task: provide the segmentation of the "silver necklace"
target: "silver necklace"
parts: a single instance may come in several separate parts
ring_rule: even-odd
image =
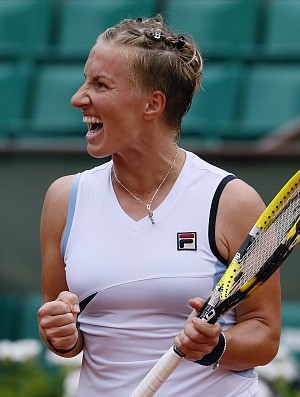
[[[148,203],[146,203],[132,193],[129,189],[124,186],[118,178],[115,171],[114,167],[112,167],[112,170],[115,178],[118,183],[135,199],[141,203],[146,207],[148,211],[148,215],[150,219],[152,224],[155,224],[154,214],[151,208],[152,203],[158,192],[161,187],[169,175],[173,168],[175,164],[177,158],[178,152],[178,146],[176,146],[176,152],[172,163],[167,173],[161,182]]]

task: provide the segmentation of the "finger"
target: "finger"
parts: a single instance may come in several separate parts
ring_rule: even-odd
[[[47,339],[51,340],[52,347],[56,348],[54,349],[59,349],[66,350],[71,349],[76,343],[78,339],[78,335],[74,335],[76,334],[73,335],[64,337],[55,338],[51,339],[49,338]]]
[[[69,292],[70,291],[64,291],[62,292],[61,292],[56,300],[56,301],[60,301],[66,303],[69,307],[71,312],[75,314],[79,314],[80,310],[78,297],[74,294]]]
[[[188,350],[185,355],[185,359],[189,360],[190,361],[194,361],[201,360],[205,355],[210,353],[211,351],[212,350],[207,350],[207,352],[203,352],[198,350]]]
[[[56,315],[45,315],[40,317],[39,319],[40,327],[44,329],[56,327],[62,327],[66,325],[73,324],[76,326],[76,319],[74,315],[70,312],[69,313]]]
[[[213,338],[209,337],[206,335],[200,332],[194,327],[192,323],[186,325],[182,331],[180,332],[178,336],[181,342],[186,348],[193,349],[201,349],[201,351],[203,347],[207,345],[207,346],[214,345],[215,341],[217,341],[219,337]]]
[[[203,356],[211,352],[213,348],[214,347],[204,343],[197,343],[190,340],[182,341],[178,335],[174,340],[175,345],[179,351],[183,353],[186,359],[194,361],[196,360],[200,360]]]
[[[201,310],[204,305],[205,305],[205,301],[203,299],[196,297],[197,298],[190,299],[188,303],[194,309],[189,316],[187,320],[187,323],[192,321],[192,318],[196,317]]]
[[[175,345],[181,352],[186,354],[188,350],[192,347],[194,350],[199,345],[198,341],[193,340],[196,336],[197,335],[193,335],[193,330],[196,334],[196,332],[193,326],[188,324],[185,327],[179,334],[179,335],[175,337],[174,341]]]
[[[197,354],[197,356],[206,354],[210,353],[214,346],[208,343],[202,342],[204,343],[200,343],[190,340],[186,340],[184,341],[179,338],[177,340],[175,337],[175,343],[179,350],[183,352],[186,355]]]
[[[202,299],[198,297],[194,298],[189,300],[189,305],[197,312],[199,312],[205,304],[205,300]]]
[[[196,360],[201,358],[198,353],[201,355],[210,353],[211,351],[218,342],[221,329],[220,324],[209,324],[202,319],[194,318],[191,322],[186,324],[184,328],[175,339],[174,342],[178,349],[188,357],[192,357],[191,359],[195,357],[195,353],[197,355]]]
[[[78,331],[75,323],[71,324],[69,324],[62,326],[56,327],[52,327],[48,329],[45,329],[44,332],[47,338],[51,340],[53,343],[53,340],[60,338],[72,337],[72,341],[75,337],[76,341],[78,337]]]
[[[204,335],[200,334],[196,331],[189,327],[185,327],[177,337],[175,337],[174,342],[175,346],[184,354],[186,359],[194,361],[199,360],[205,355],[210,353],[218,342],[218,338],[211,339]]]
[[[60,315],[68,313],[72,313],[71,312],[69,305],[64,302],[60,301],[50,301],[52,302],[47,302],[39,309],[38,314],[39,317],[48,316],[46,315],[53,316]]]
[[[219,338],[220,333],[221,331],[221,327],[219,323],[211,324],[207,323],[205,320],[195,317],[192,319],[192,323],[195,327],[195,329],[203,335],[210,339]]]

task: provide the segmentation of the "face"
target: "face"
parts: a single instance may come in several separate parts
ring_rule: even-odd
[[[81,86],[71,100],[72,106],[80,108],[83,115],[83,121],[87,123],[88,130],[86,137],[88,144],[88,152],[95,157],[104,157],[108,156],[137,144],[140,138],[143,124],[143,111],[146,105],[144,99],[137,96],[134,83],[128,76],[127,63],[127,58],[118,45],[107,43],[97,43],[91,51],[85,66],[84,72],[86,80],[82,87]]]

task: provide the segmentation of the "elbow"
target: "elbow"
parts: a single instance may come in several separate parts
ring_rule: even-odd
[[[265,341],[265,348],[263,349],[264,353],[260,355],[261,359],[261,362],[257,365],[262,366],[266,365],[269,363],[275,358],[278,352],[280,344],[280,339],[281,333],[279,328],[278,330],[274,331],[268,333],[266,338]]]

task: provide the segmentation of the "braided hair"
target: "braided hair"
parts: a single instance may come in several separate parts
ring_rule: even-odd
[[[164,115],[166,124],[169,128],[180,129],[181,120],[190,107],[193,96],[199,88],[202,72],[203,61],[200,53],[192,37],[186,34],[178,34],[174,32],[164,23],[162,15],[158,14],[155,18],[141,19],[125,19],[118,24],[108,29],[98,37],[97,42],[108,42],[121,45],[128,60],[130,78],[134,79],[139,95],[156,90],[162,91],[166,96],[166,106]]]

